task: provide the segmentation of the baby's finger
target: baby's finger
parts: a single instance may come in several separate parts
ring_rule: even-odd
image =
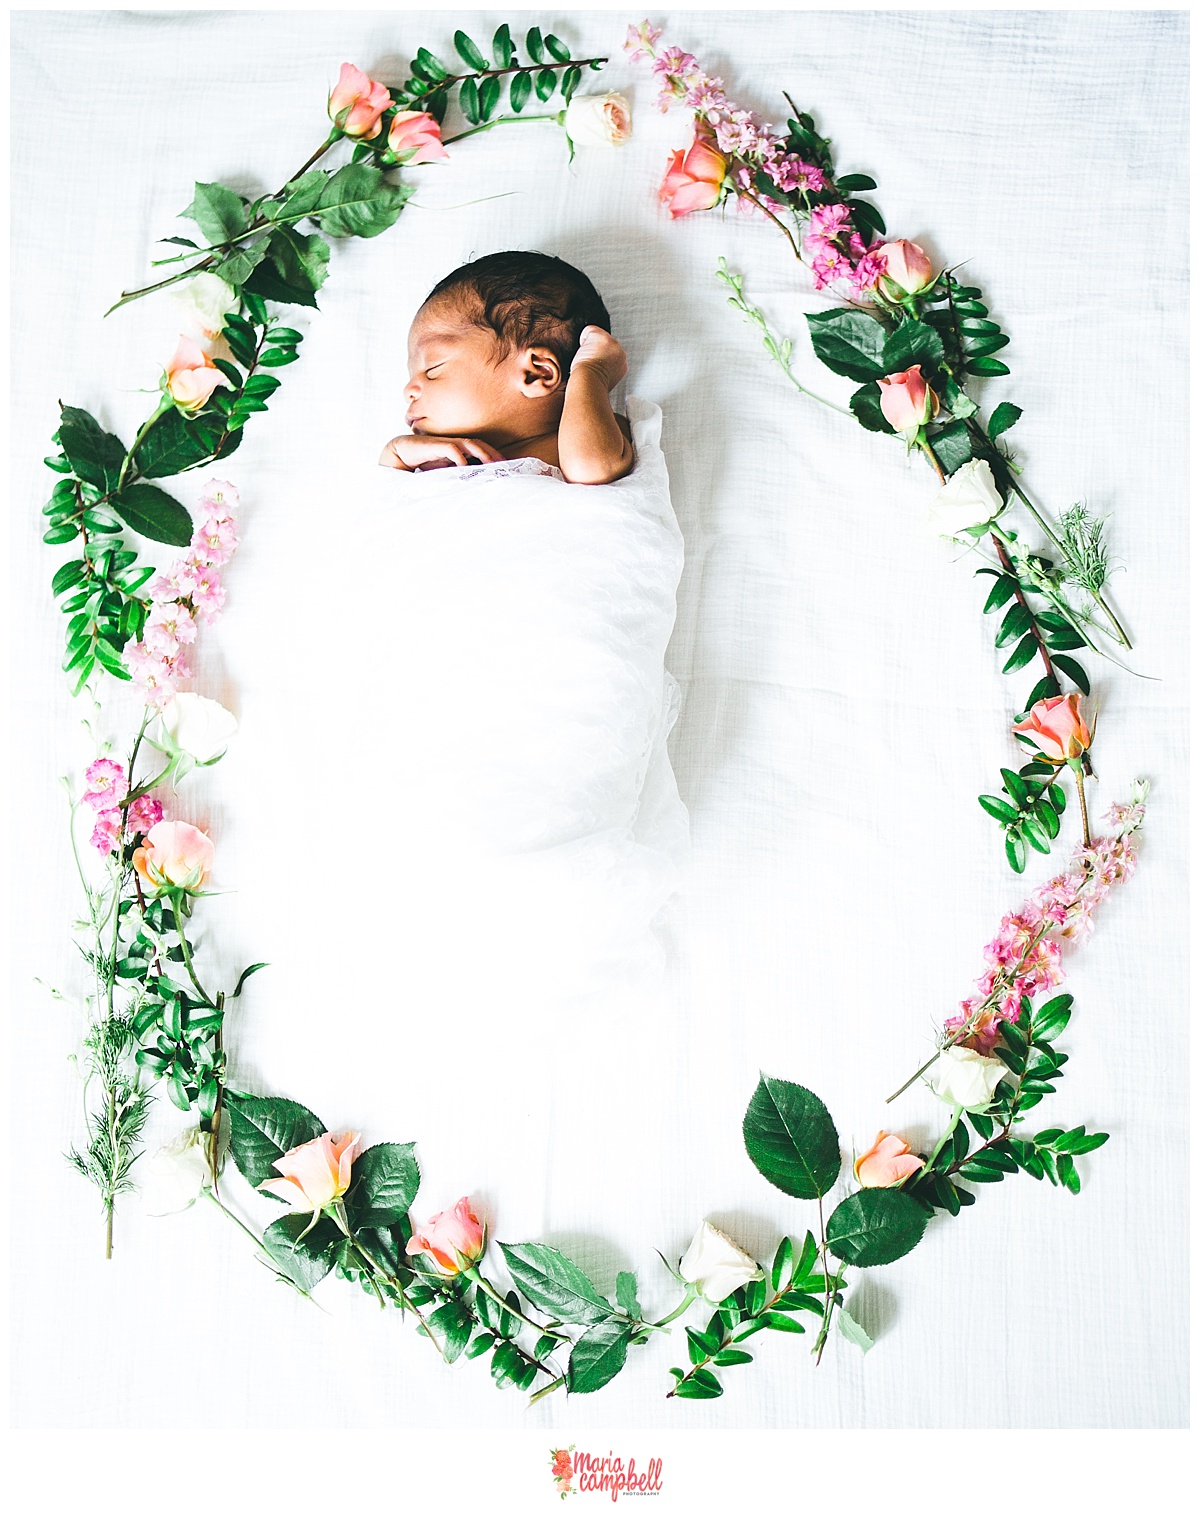
[[[476,455],[479,462],[494,462],[501,461],[504,457],[495,447],[479,439],[470,438],[462,440],[463,446],[471,454]]]

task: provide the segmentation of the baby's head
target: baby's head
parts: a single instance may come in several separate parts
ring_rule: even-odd
[[[589,278],[557,257],[534,252],[511,251],[488,255],[458,268],[435,286],[414,320],[409,336],[408,424],[414,432],[436,436],[478,438],[499,446],[539,436],[557,429],[572,357],[578,349],[580,334],[588,324],[610,329],[610,316]]]

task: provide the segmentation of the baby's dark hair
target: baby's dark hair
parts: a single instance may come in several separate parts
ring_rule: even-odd
[[[533,251],[507,251],[487,255],[462,266],[438,282],[426,299],[426,304],[438,296],[468,292],[478,298],[479,308],[473,315],[476,324],[495,332],[505,352],[538,344],[552,351],[565,372],[578,349],[581,331],[590,324],[611,330],[610,316],[592,282],[582,272],[557,257]]]

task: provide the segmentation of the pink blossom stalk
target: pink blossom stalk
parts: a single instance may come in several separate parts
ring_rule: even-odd
[[[161,708],[175,696],[192,674],[183,650],[197,638],[197,620],[211,624],[220,613],[226,596],[220,573],[239,543],[234,514],[239,494],[228,481],[209,480],[200,503],[201,510],[188,553],[150,580],[147,589],[151,602],[141,639],[124,650],[125,664],[147,704]]]
[[[1134,836],[1144,819],[1144,789],[1139,782],[1133,803],[1112,806],[1103,821],[1114,830],[1112,835],[1076,846],[1067,869],[1034,890],[1019,912],[1006,914],[995,937],[984,947],[986,974],[976,982],[980,995],[962,1001],[959,1013],[946,1020],[945,1027],[957,1043],[988,1055],[999,1040],[1001,1024],[1019,1019],[1022,1001],[1052,989],[1063,981],[1062,956],[1064,942],[1086,942],[1092,933],[1094,912],[1115,885],[1129,879],[1138,865]]]
[[[695,56],[676,47],[659,48],[660,30],[643,21],[640,27],[629,26],[624,48],[632,60],[647,58],[660,85],[658,104],[663,111],[675,103],[693,112],[727,162],[728,174],[740,207],[778,221],[785,209],[760,193],[758,176],[763,173],[790,201],[789,211],[800,220],[807,216],[811,224],[803,242],[815,288],[819,291],[841,280],[856,294],[875,293],[889,265],[881,241],[866,245],[851,221],[850,207],[840,203],[810,203],[809,196],[828,195],[831,189],[825,168],[786,148],[787,139],[770,128],[755,113],[741,108],[727,96],[722,79],[707,75]],[[793,248],[800,257],[800,244],[792,237]]]

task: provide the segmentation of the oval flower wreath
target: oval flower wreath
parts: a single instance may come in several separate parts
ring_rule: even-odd
[[[212,991],[195,961],[189,924],[215,860],[212,840],[185,819],[167,819],[155,788],[220,759],[237,725],[219,704],[189,690],[188,648],[222,608],[221,570],[238,545],[235,488],[210,481],[199,523],[157,481],[228,458],[253,414],[266,410],[302,340],[271,308],[313,306],[329,271],[329,238],[375,237],[396,222],[411,192],[394,169],[447,157],[447,146],[506,122],[552,118],[574,139],[620,141],[630,131],[622,97],[576,96],[584,71],[603,66],[532,27],[520,55],[506,24],[493,35],[490,59],[460,30],[454,66],[420,48],[401,87],[385,87],[346,63],[328,100],[329,136],[279,191],[250,201],[219,183],[199,183],[185,213],[206,241],[171,236],[165,276],[116,304],[186,280],[200,337],[184,337],[162,376],[160,400],[128,448],[84,409],[62,406],[45,542],[78,546],[51,583],[67,622],[64,667],[77,695],[104,674],[139,688],[146,709],[125,758],[98,755],[72,805],[72,841],[84,816],[103,877],[77,857],[88,913],[87,1138],[69,1159],[100,1191],[111,1255],[116,1198],[128,1189],[154,1084],[196,1122],[146,1168],[184,1206],[203,1195],[248,1234],[276,1275],[305,1296],[333,1274],[408,1314],[446,1362],[488,1354],[495,1383],[531,1394],[595,1391],[695,1303],[705,1305],[667,1396],[710,1400],[723,1392],[717,1371],[753,1360],[745,1342],[764,1329],[801,1335],[811,1315],[818,1361],[833,1323],[864,1351],[872,1342],[842,1304],[847,1268],[885,1265],[915,1248],[933,1214],[974,1203],[971,1187],[1022,1172],[1078,1192],[1076,1159],[1107,1140],[1080,1127],[1022,1127],[1063,1074],[1072,997],[1059,991],[1063,943],[1087,939],[1098,903],[1134,870],[1146,786],[1106,815],[1107,836],[1092,837],[1084,792],[1095,721],[1082,710],[1088,676],[1070,651],[1128,639],[1102,593],[1107,574],[1103,527],[1078,504],[1051,526],[1015,479],[1022,469],[1000,441],[1021,413],[1005,401],[984,421],[967,381],[1009,372],[994,354],[1008,343],[981,298],[904,238],[888,241],[865,174],[840,176],[811,116],[795,108],[781,133],[735,105],[698,64],[646,23],[629,29],[628,52],[651,60],[665,106],[679,101],[695,116],[692,143],[673,155],[659,193],[673,218],[734,201],[783,232],[818,289],[841,286],[839,304],[807,319],[815,352],[829,368],[860,383],[846,416],[922,451],[942,483],[933,507],[941,530],[987,560],[987,614],[1005,609],[995,643],[1011,647],[1006,673],[1039,659],[1044,672],[1012,726],[1027,762],[1001,771],[1005,795],[979,798],[1000,826],[1010,867],[1023,870],[1030,850],[1048,854],[1068,801],[1060,779],[1074,774],[1083,835],[1066,869],[1032,893],[985,948],[985,972],[918,1073],[949,1111],[943,1135],[926,1155],[886,1131],[852,1165],[853,1190],[825,1217],[823,1202],[843,1171],[838,1133],[824,1104],[804,1086],[763,1074],[746,1110],[742,1134],[750,1161],[786,1196],[817,1202],[816,1229],[783,1241],[765,1267],[706,1222],[671,1271],[683,1298],[663,1319],[645,1318],[633,1273],[619,1272],[611,1297],[559,1250],[538,1242],[496,1243],[510,1286],[484,1273],[491,1244],[467,1197],[415,1228],[410,1218],[421,1178],[414,1143],[361,1146],[358,1133],[335,1133],[299,1102],[241,1091],[226,1068],[224,1022],[256,964],[228,991]],[[288,1207],[260,1236],[229,1209],[218,1180],[227,1155],[250,1184]],[[722,260],[719,276],[790,380],[790,344],[776,337]],[[1060,555],[1032,550],[1000,519],[1020,501]],[[122,529],[185,551],[163,572],[142,563]],[[452,97],[466,125],[442,135]],[[339,168],[318,165],[341,144],[352,150]]]

